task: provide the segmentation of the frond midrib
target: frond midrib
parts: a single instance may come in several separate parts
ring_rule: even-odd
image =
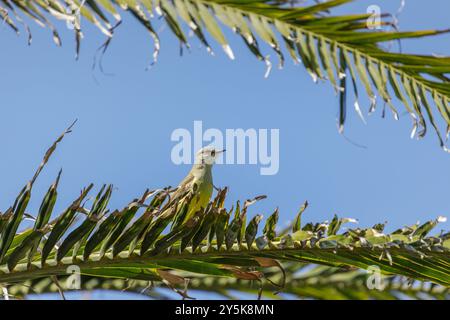
[[[237,256],[247,258],[264,257],[276,259],[283,261],[292,261],[312,263],[334,266],[348,266],[361,267],[365,265],[340,254],[345,253],[361,257],[368,260],[367,266],[375,263],[364,254],[368,254],[375,259],[383,250],[376,248],[356,248],[350,249],[340,248],[336,253],[336,249],[320,248],[271,248],[259,250],[254,243],[251,250],[239,248],[236,243],[231,250],[219,250],[210,248],[208,252],[197,252],[191,253],[189,248],[181,253],[178,252],[179,248],[175,246],[171,248],[170,253],[151,256],[147,253],[143,256],[138,255],[139,250],[130,256],[126,251],[113,258],[111,253],[106,253],[102,259],[98,259],[99,253],[93,253],[87,262],[83,260],[82,255],[78,255],[75,259],[71,257],[65,257],[58,263],[53,259],[49,260],[43,268],[39,262],[33,262],[30,270],[26,263],[17,264],[13,272],[8,272],[3,265],[0,270],[5,273],[0,273],[0,283],[11,283],[54,275],[61,275],[66,274],[66,270],[69,265],[77,265],[81,270],[104,267],[125,267],[138,264],[145,268],[167,268],[163,265],[158,266],[158,261],[179,260],[193,260],[200,261],[210,258],[221,258]],[[395,264],[395,257],[408,256],[406,249],[393,248],[389,250],[394,258],[394,262],[391,268],[386,267],[390,264],[386,261],[376,261],[385,267],[381,271],[387,274],[391,274],[390,270],[396,270],[395,274],[401,274],[419,279],[417,275],[418,270],[414,269],[406,270],[404,266]],[[328,262],[306,255],[309,254],[333,254],[336,258],[335,262],[330,259]],[[443,252],[432,252],[434,258],[448,260],[448,254]],[[450,287],[450,278],[447,283],[440,278],[436,277],[434,282]],[[423,280],[432,280],[429,275],[423,275]],[[295,258],[289,254],[306,253]],[[345,260],[345,263],[339,259]]]

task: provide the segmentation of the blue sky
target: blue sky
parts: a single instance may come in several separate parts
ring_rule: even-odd
[[[265,193],[269,198],[251,208],[251,212],[269,215],[276,206],[280,208],[280,226],[293,218],[302,202],[307,199],[311,204],[303,219],[310,221],[322,221],[331,218],[333,214],[358,218],[362,227],[388,220],[390,228],[450,215],[450,204],[448,195],[450,176],[450,155],[442,151],[431,129],[425,139],[418,141],[409,139],[411,125],[408,117],[404,116],[396,123],[389,114],[384,120],[380,115],[382,103],[364,126],[352,109],[353,97],[349,96],[349,113],[345,131],[346,136],[367,148],[357,148],[335,130],[338,101],[328,83],[314,84],[302,66],[295,66],[288,60],[283,70],[274,69],[268,79],[264,79],[265,66],[249,53],[240,39],[230,32],[225,32],[236,57],[235,61],[229,60],[218,46],[214,47],[216,54],[213,58],[192,38],[192,50],[180,57],[178,43],[166,27],[161,34],[162,48],[158,64],[148,71],[144,71],[152,55],[152,42],[145,30],[125,14],[124,22],[117,32],[103,62],[105,70],[115,75],[108,76],[92,69],[93,55],[104,39],[97,30],[84,24],[85,35],[79,61],[75,61],[73,37],[69,30],[62,32],[63,47],[59,48],[53,44],[49,30],[33,25],[33,44],[28,48],[24,34],[18,37],[3,25],[0,29],[2,48],[0,52],[0,90],[1,98],[0,121],[0,210],[6,209],[13,201],[24,183],[30,179],[50,143],[77,117],[78,121],[73,133],[64,140],[36,184],[28,211],[36,212],[44,193],[59,170],[63,168],[56,211],[63,209],[77,196],[81,188],[91,182],[99,186],[104,183],[113,183],[116,188],[109,206],[114,208],[123,206],[146,189],[177,184],[189,170],[189,166],[176,166],[171,162],[170,151],[174,144],[169,138],[173,130],[179,128],[192,129],[194,120],[202,120],[205,128],[276,128],[280,130],[280,170],[276,176],[260,176],[258,166],[246,165],[217,166],[214,170],[215,185],[230,187],[229,202]],[[450,2],[443,0],[426,1],[408,0],[400,18],[400,30],[416,29],[447,28]],[[450,34],[430,39],[409,40],[402,43],[404,52],[450,54]],[[401,1],[362,1],[339,8],[336,13],[364,13],[368,5],[378,4],[384,12],[395,12]],[[276,56],[265,47],[275,65]],[[361,104],[366,112],[368,104],[366,99]],[[439,226],[448,229],[449,223]]]

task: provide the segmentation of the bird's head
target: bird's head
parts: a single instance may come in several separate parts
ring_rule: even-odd
[[[202,164],[213,165],[218,156],[226,150],[222,149],[224,150],[218,150],[216,147],[212,146],[206,146],[198,151],[196,154],[195,164]]]

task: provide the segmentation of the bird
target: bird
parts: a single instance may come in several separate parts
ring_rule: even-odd
[[[173,239],[172,235],[188,232],[198,222],[200,218],[198,214],[202,215],[202,209],[206,209],[208,205],[214,189],[212,174],[212,168],[218,156],[226,150],[219,150],[212,146],[208,146],[201,149],[197,152],[193,166],[185,178],[180,183],[177,188],[168,191],[168,202],[161,208],[156,210],[157,214],[157,219],[152,222],[141,244],[141,254],[145,253],[156,240],[153,255],[167,247],[169,239]],[[167,227],[171,221],[171,232],[162,238],[157,240],[162,231]]]
[[[200,149],[196,154],[194,163],[191,169],[187,175],[179,184],[175,191],[171,196],[172,199],[181,199],[178,203],[182,204],[185,201],[189,201],[188,208],[183,215],[178,215],[174,217],[172,227],[171,229],[181,225],[193,217],[194,214],[200,210],[206,208],[212,195],[214,187],[212,173],[212,168],[219,155],[226,151],[224,150],[226,149],[220,150],[213,146],[207,146]]]

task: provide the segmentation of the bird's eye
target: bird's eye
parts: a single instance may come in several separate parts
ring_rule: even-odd
[[[216,153],[216,151],[214,150],[211,151],[211,156],[214,157]]]

